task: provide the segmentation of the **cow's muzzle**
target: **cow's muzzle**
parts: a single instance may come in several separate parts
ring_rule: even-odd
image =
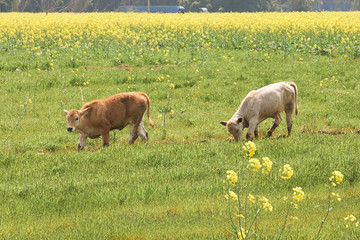
[[[74,128],[72,127],[68,127],[67,130],[69,132],[73,132],[74,130]]]

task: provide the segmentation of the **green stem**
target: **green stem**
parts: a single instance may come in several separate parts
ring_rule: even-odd
[[[280,233],[280,234],[277,239],[280,240],[281,237],[283,233],[286,226],[286,224],[289,214],[290,210],[290,206],[289,206],[286,214],[282,229]]]
[[[331,197],[330,190],[329,188],[328,202],[328,206],[326,214],[324,218],[321,222],[321,223],[317,236],[313,239],[318,239],[320,235],[321,231],[328,216],[330,211],[333,209],[330,207],[331,203]]]
[[[231,200],[229,195],[228,204],[228,215],[230,220],[231,226],[233,230],[233,232],[235,232],[236,237],[239,238],[237,230],[231,215]]]

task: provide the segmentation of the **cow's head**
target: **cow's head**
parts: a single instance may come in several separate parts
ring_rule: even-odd
[[[69,111],[65,110],[64,111],[66,114],[66,118],[68,123],[67,127],[67,131],[69,132],[73,132],[76,131],[76,130],[81,123],[81,117],[85,114],[86,114],[89,109],[90,108],[84,108],[86,109],[79,110],[73,109]]]
[[[231,133],[233,135],[236,141],[241,140],[244,127],[243,124],[243,118],[240,118],[236,121],[224,121],[220,122],[222,125],[227,127],[230,134]]]

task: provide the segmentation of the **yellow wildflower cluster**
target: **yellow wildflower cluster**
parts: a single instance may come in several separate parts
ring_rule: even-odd
[[[258,197],[263,209],[266,211],[270,211],[270,213],[273,209],[273,208],[269,201],[266,197],[262,196],[261,198]],[[253,205],[256,201],[256,197],[251,194],[248,195],[248,199]]]
[[[225,195],[226,200],[227,199],[231,198],[230,199],[234,201],[238,201],[238,196],[235,192],[231,191],[229,191],[229,193]]]
[[[335,187],[336,186],[340,184],[342,182],[343,178],[343,174],[339,171],[334,171],[333,170],[332,175],[329,179],[331,183],[331,185]]]
[[[235,171],[231,170],[230,170],[228,171],[227,172],[227,180],[229,180],[231,185],[234,186],[235,186],[236,182],[237,184],[238,178],[237,173]]]
[[[333,192],[331,193],[332,197],[336,198],[336,199],[339,203],[341,200],[341,198],[339,194],[337,193]]]
[[[268,157],[264,157],[263,159],[262,157],[263,163],[264,164],[262,164],[264,168],[262,169],[262,173],[265,173],[267,176],[272,168],[273,163]]]
[[[172,119],[175,115],[175,111],[173,109],[171,110],[170,111],[170,117],[172,117]]]
[[[240,229],[237,233],[239,240],[243,240],[246,239],[246,230],[242,227],[240,227]]]
[[[251,194],[249,194],[248,197],[249,201],[254,204],[256,200],[256,198]]]
[[[280,169],[279,172],[281,172],[283,176],[280,177],[284,180],[289,180],[293,175],[293,170],[289,164],[285,164],[283,168],[284,169]]]
[[[270,171],[272,168],[273,163],[268,157],[264,157],[263,159],[262,157],[263,162],[261,165],[260,161],[256,158],[251,158],[249,161],[250,165],[249,163],[248,167],[252,167],[254,172],[258,172],[262,167],[262,171],[261,172],[267,175],[268,175]]]
[[[254,172],[258,172],[262,165],[261,165],[259,160],[255,158],[251,158],[249,161],[250,165],[249,163],[248,168],[249,166],[252,167]]]
[[[357,220],[357,218],[353,215],[351,214],[345,217],[344,218],[345,221],[349,221],[350,223],[354,224],[354,225],[356,228],[360,226],[360,222],[355,220]],[[346,227],[349,227],[347,224]]]
[[[245,147],[244,145],[243,148],[245,151],[248,151],[248,153],[246,153],[246,156],[251,158],[252,157],[255,155],[256,149],[256,144],[254,142],[250,141],[249,141],[245,143]]]
[[[272,205],[270,204],[267,198],[263,197],[258,200],[261,202],[262,206],[265,211],[270,211],[270,213],[273,209]]]
[[[269,201],[266,197],[262,196],[261,198],[257,196],[262,207],[265,211],[270,211],[270,213],[273,209],[273,208]],[[248,199],[253,205],[256,201],[256,197],[251,194],[248,195]]]
[[[293,199],[296,201],[301,202],[303,199],[305,195],[305,194],[302,189],[301,187],[295,187],[297,188],[293,188]]]

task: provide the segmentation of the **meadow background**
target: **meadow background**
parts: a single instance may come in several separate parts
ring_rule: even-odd
[[[267,196],[273,207],[273,212],[262,212],[258,220],[257,233],[251,239],[273,239],[279,235],[287,209],[282,197],[291,193],[293,187],[302,187],[306,197],[292,213],[299,220],[288,222],[282,238],[314,239],[328,208],[328,192],[329,178],[335,169],[344,173],[344,181],[333,190],[341,196],[341,202],[331,199],[331,210],[320,235],[321,239],[359,239],[359,229],[343,219],[350,214],[359,217],[360,123],[359,83],[360,77],[360,12],[334,13],[230,13],[190,14],[88,13],[84,14],[62,13],[37,14],[23,13],[0,13],[0,138],[0,237],[7,239],[146,239],[223,239],[232,238],[227,201],[224,196],[229,188],[224,184],[227,169],[240,172],[242,181],[252,193]],[[286,131],[285,119],[269,140],[264,137],[273,120],[267,119],[259,126],[260,138],[254,141],[257,147],[256,158],[269,157],[274,163],[271,175],[265,176],[247,169],[248,159],[243,148],[245,142],[233,142],[226,129],[218,122],[230,119],[248,92],[268,84],[281,81],[294,81],[298,87],[299,114],[294,119],[292,137],[284,138]],[[129,129],[112,132],[110,146],[103,149],[101,139],[88,140],[84,151],[77,152],[78,133],[67,133],[64,109],[78,109],[88,101],[127,91],[139,91],[147,93],[151,100],[151,117],[155,123],[154,130],[144,121],[149,134],[149,142],[145,144],[138,141],[132,146],[127,145]],[[289,163],[294,171],[294,176],[286,182],[281,180],[278,170]]]

